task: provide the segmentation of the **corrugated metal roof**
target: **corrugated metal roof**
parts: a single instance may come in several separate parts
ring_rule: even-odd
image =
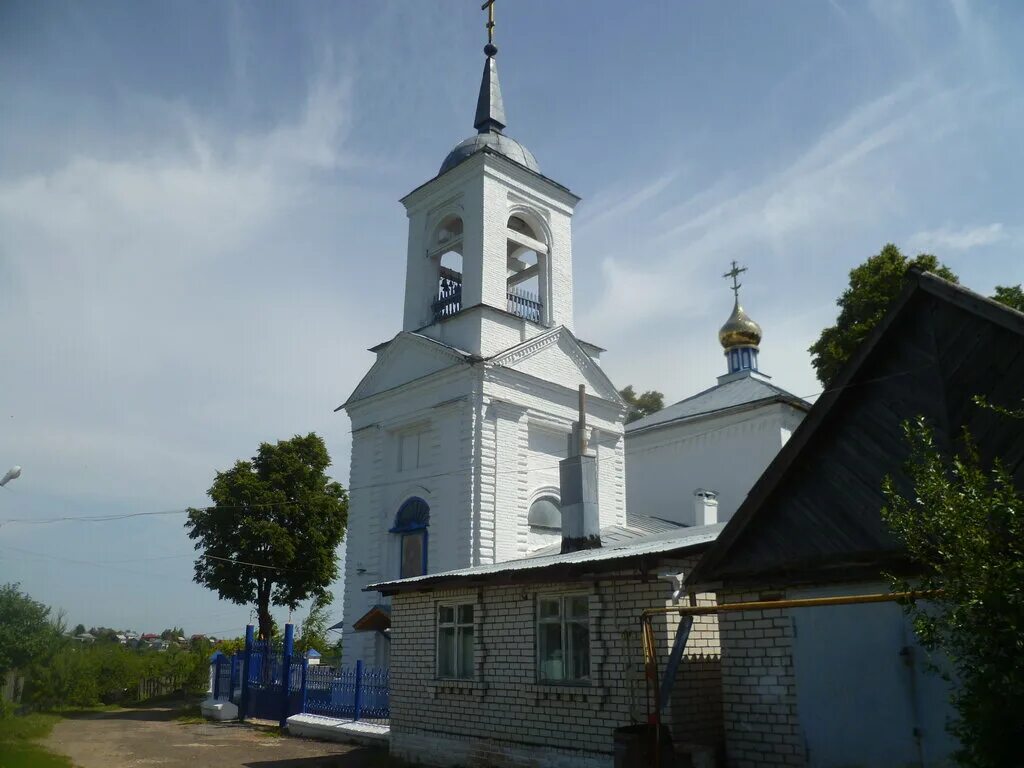
[[[676,532],[681,532],[689,527],[682,524],[647,516],[629,516],[626,526],[611,526],[601,529],[600,534],[603,547],[612,548],[657,534]],[[529,558],[560,554],[561,541],[531,552]]]
[[[810,407],[805,401],[781,388],[774,385],[755,375],[748,375],[715,386],[665,408],[653,414],[627,424],[625,430],[629,433],[673,422],[700,417],[760,401],[780,399]]]
[[[377,591],[388,592],[424,588],[446,582],[484,578],[501,574],[515,574],[539,571],[560,566],[577,566],[581,568],[595,563],[653,555],[665,555],[713,542],[724,527],[724,522],[713,525],[679,529],[634,539],[617,544],[607,544],[600,548],[567,553],[538,556],[373,584],[366,587],[365,591]]]

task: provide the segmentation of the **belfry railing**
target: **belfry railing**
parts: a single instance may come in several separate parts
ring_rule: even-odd
[[[454,277],[454,273],[442,274],[439,283],[438,298],[432,303],[432,309],[435,321],[449,317],[462,310],[462,285],[461,280]]]
[[[543,315],[543,306],[537,294],[512,286],[507,291],[507,310],[512,314],[535,323],[541,323]]]

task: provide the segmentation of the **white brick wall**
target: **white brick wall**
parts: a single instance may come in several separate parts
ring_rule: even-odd
[[[797,710],[797,695],[792,653],[793,625],[787,610],[727,612],[719,614],[721,646],[721,676],[727,763],[730,768],[753,768],[757,766],[802,766],[806,763]],[[761,595],[754,593],[721,593],[719,597],[722,604],[761,599]]]
[[[643,581],[633,573],[621,572],[583,583],[499,586],[395,595],[392,601],[391,751],[399,757],[437,765],[492,766],[611,766],[614,729],[645,718],[647,709],[639,619],[642,608],[667,604],[671,588],[665,580]],[[580,590],[590,594],[591,684],[564,686],[539,684],[536,677],[535,615],[537,595]],[[712,616],[696,625],[689,641],[681,680],[688,684],[687,690],[678,690],[666,715],[682,741],[713,743],[718,739],[716,703],[719,680],[711,674],[717,655],[717,626]],[[475,602],[475,679],[471,681],[443,681],[435,678],[436,604],[453,599]],[[657,621],[661,672],[666,662],[676,618]],[[710,705],[712,716],[702,711]]]

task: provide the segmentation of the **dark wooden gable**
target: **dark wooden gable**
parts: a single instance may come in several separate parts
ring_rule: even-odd
[[[901,425],[906,420],[923,414],[935,428],[938,445],[945,450],[958,447],[964,426],[972,433],[985,461],[999,455],[1024,488],[1024,430],[1021,423],[973,405],[972,397],[981,394],[998,403],[1018,406],[1024,396],[1024,316],[931,275],[912,272],[905,289],[888,314],[761,477],[719,539],[688,580],[691,584],[815,581],[876,575],[880,568],[897,567],[903,562],[901,549],[880,519],[882,479],[889,474],[907,491],[910,486],[902,467],[908,452]]]

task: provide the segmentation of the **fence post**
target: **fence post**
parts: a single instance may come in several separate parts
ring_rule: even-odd
[[[353,721],[360,721],[362,703],[363,661],[358,659],[356,663],[355,680],[354,704]]]
[[[304,654],[302,667],[301,686],[301,712],[306,712],[306,703],[309,659],[308,661]]]
[[[282,696],[279,725],[282,729],[286,727],[289,714],[290,680],[291,674],[291,662],[294,649],[294,624],[288,623],[285,627],[284,645],[282,655]]]
[[[228,700],[233,702],[235,697],[235,690],[237,683],[237,655],[233,655],[227,658],[230,666],[229,671],[229,683]]]
[[[221,655],[218,651],[214,656],[213,665],[213,673],[214,677],[213,681],[212,692],[214,700],[219,700],[220,696],[220,679]]]
[[[242,674],[241,697],[239,707],[239,721],[243,723],[247,715],[249,692],[250,664],[254,639],[254,626],[250,624],[246,626],[245,647],[243,654],[241,673]]]

